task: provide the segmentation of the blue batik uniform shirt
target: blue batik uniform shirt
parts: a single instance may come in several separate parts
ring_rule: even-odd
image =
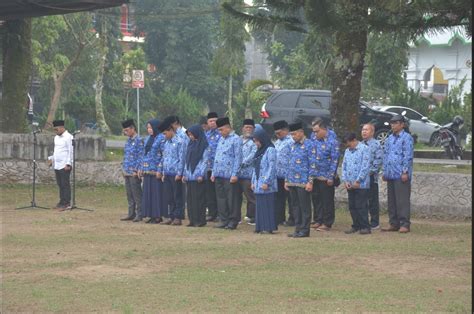
[[[197,181],[199,177],[202,177],[204,181],[205,180],[207,179],[207,165],[208,161],[209,152],[206,148],[201,159],[194,170],[194,172],[191,172],[191,169],[185,163],[184,173],[185,178],[186,176],[186,181]]]
[[[294,142],[291,146],[291,151],[287,168],[288,170],[286,176],[285,182],[290,186],[296,186],[303,187],[314,179],[316,174],[316,150],[311,140],[305,138],[300,142]]]
[[[241,137],[242,145],[242,163],[240,167],[238,174],[239,179],[251,179],[252,177],[253,168],[252,163],[253,158],[257,150],[257,147],[252,138],[247,138]]]
[[[184,161],[185,157],[184,152],[184,142],[182,138],[176,135],[171,138],[165,141],[163,155],[163,174],[169,176],[182,176],[184,168]]]
[[[211,129],[207,131],[206,132],[206,137],[209,145],[207,149],[209,151],[208,166],[208,170],[212,170],[213,168],[216,151],[219,140],[221,136],[217,128],[215,129]]]
[[[217,178],[227,178],[229,179],[233,176],[237,176],[238,171],[242,162],[242,145],[240,137],[233,132],[226,137],[227,138],[221,137],[219,140],[216,150],[215,158],[212,173],[213,176]]]
[[[370,170],[370,152],[369,148],[365,143],[359,142],[357,146],[353,149],[347,148],[345,151],[342,166],[342,181],[349,183],[352,185],[357,181],[360,183],[360,189],[369,189],[370,185],[370,178],[369,174]]]
[[[384,144],[383,174],[383,177],[388,180],[400,180],[403,173],[407,173],[410,179],[412,178],[413,162],[413,137],[403,130],[398,135],[392,134],[387,138]]]
[[[316,148],[316,178],[320,180],[333,180],[336,174],[338,163],[339,153],[339,143],[335,135],[330,137],[328,136],[324,138],[320,139],[316,138],[313,142]]]
[[[155,138],[152,146],[149,152],[145,155],[143,148],[143,157],[140,164],[140,170],[147,174],[154,174],[157,172],[162,173],[162,160],[164,144],[166,140],[164,135],[160,132]]]
[[[335,138],[337,139],[336,133],[331,129],[328,128],[327,131],[328,129],[327,137],[330,138]],[[314,141],[317,140],[316,135],[314,132],[311,132],[310,137],[310,139]]]
[[[260,165],[260,174],[258,180],[256,176],[255,170],[253,167],[252,176],[252,184],[254,187],[254,194],[264,194],[273,193],[278,191],[276,171],[276,159],[277,155],[275,147],[268,147],[262,157]],[[268,189],[263,191],[262,186],[263,184],[268,184]]]
[[[138,172],[141,161],[142,156],[144,149],[144,145],[142,139],[138,134],[133,137],[129,137],[125,144],[124,151],[124,155],[122,165],[122,171],[125,176],[132,176],[134,172]]]
[[[288,135],[281,139],[276,140],[274,144],[277,153],[276,160],[276,174],[278,179],[285,179],[286,177],[291,150],[291,146],[294,142],[290,135]]]
[[[363,142],[368,146],[370,154],[370,174],[375,176],[375,180],[378,180],[378,173],[379,173],[382,166],[383,158],[383,151],[382,146],[381,146],[379,141],[373,138]]]

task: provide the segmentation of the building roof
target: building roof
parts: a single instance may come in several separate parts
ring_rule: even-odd
[[[30,17],[35,17],[49,15],[64,14],[82,11],[88,11],[117,6],[129,2],[129,0],[30,0],[26,1],[10,0],[0,0],[0,21],[19,19]]]
[[[454,27],[447,30],[444,30],[433,32],[428,33],[421,37],[415,41],[410,43],[410,47],[415,47],[424,44],[430,46],[451,46],[457,38],[462,44],[472,44],[472,39],[467,33],[464,27]]]

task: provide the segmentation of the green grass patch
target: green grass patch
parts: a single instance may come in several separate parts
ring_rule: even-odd
[[[119,221],[127,210],[124,187],[107,186],[80,186],[77,191],[77,203],[95,211],[14,210],[15,206],[26,205],[30,196],[30,188],[24,185],[12,186],[0,186],[2,218],[2,268],[3,312],[120,312],[124,313],[163,312],[378,312],[469,312],[471,308],[472,275],[472,227],[470,222],[413,219],[411,234],[373,232],[370,236],[346,235],[342,232],[350,226],[351,219],[346,209],[337,209],[334,229],[328,233],[313,232],[307,239],[290,239],[285,235],[294,228],[280,227],[275,235],[254,235],[252,226],[242,224],[234,231],[213,229],[211,224],[203,228],[176,227]],[[38,205],[56,204],[57,190],[55,186],[39,185]],[[380,219],[385,226],[388,219],[384,213]]]

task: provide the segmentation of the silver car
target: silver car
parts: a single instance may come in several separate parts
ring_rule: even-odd
[[[405,117],[409,119],[410,129],[411,134],[416,135],[418,142],[428,144],[433,146],[437,141],[438,136],[438,132],[441,126],[437,123],[430,120],[418,112],[410,108],[399,106],[374,106],[373,109],[382,111],[391,112],[397,114],[402,114],[405,110]]]

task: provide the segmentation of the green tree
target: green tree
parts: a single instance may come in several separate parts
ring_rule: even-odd
[[[33,63],[40,78],[44,80],[48,79],[52,79],[54,86],[54,90],[51,100],[48,115],[44,127],[46,129],[51,128],[52,122],[55,118],[57,109],[60,104],[64,81],[78,64],[85,49],[93,44],[94,36],[90,31],[92,28],[92,19],[90,14],[86,13],[78,13],[62,16],[53,16],[37,18],[33,20]]]
[[[32,28],[31,19],[24,19],[22,20],[15,20],[7,21],[3,27],[2,34],[2,49],[3,77],[2,98],[0,102],[0,131],[8,133],[20,133],[26,131],[26,106],[27,94],[31,65],[31,34]]]
[[[222,100],[225,96],[225,86],[223,80],[212,73],[211,64],[217,44],[219,0],[201,0],[197,1],[179,0],[175,1],[157,0],[143,0],[136,3],[138,29],[146,33],[146,40],[144,48],[147,62],[156,65],[157,72],[149,84],[154,94],[158,96],[165,90],[178,90],[182,87],[193,97],[199,100],[213,110],[221,111]]]
[[[447,27],[455,25],[465,25],[471,34],[472,16],[472,6],[469,0],[456,0],[455,3],[440,1],[417,1],[405,2],[364,0],[360,1],[341,0],[297,1],[265,0],[265,6],[275,9],[271,16],[252,14],[248,14],[228,4],[223,5],[226,10],[255,26],[263,27],[280,23],[294,29],[298,29],[302,31],[313,30],[333,36],[334,40],[331,50],[333,57],[328,68],[331,80],[332,104],[331,109],[332,119],[337,133],[341,134],[348,130],[356,131],[358,127],[358,104],[361,92],[362,75],[365,65],[368,35],[372,32],[397,32],[404,31],[413,36],[437,27]],[[305,23],[302,22],[299,13],[304,10]]]
[[[227,113],[232,124],[234,115],[232,107],[233,89],[233,78],[243,74],[245,70],[245,42],[249,40],[250,36],[245,28],[245,23],[237,19],[226,12],[223,12],[221,19],[220,45],[218,48],[212,65],[215,73],[220,76],[227,77],[228,81]],[[238,5],[242,6],[245,2],[242,0],[231,0],[226,2],[233,6]]]

